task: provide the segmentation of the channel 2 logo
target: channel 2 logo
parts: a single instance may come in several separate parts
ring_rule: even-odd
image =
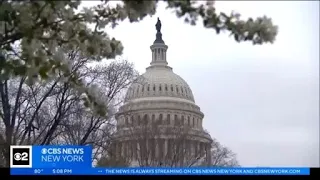
[[[31,168],[32,166],[32,146],[10,146],[10,159],[11,157],[10,163],[10,167],[13,168]]]

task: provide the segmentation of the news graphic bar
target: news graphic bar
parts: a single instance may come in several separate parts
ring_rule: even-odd
[[[92,168],[92,146],[10,146],[10,158],[11,156],[10,166],[11,175],[310,175],[310,168]]]
[[[11,171],[11,175],[310,175],[310,168],[89,168],[85,169],[73,168],[12,168]]]
[[[67,168],[71,167],[76,168],[85,168],[87,169],[92,167],[92,146],[10,146],[10,155],[11,159],[10,168]]]

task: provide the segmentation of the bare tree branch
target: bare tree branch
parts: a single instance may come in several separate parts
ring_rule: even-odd
[[[122,166],[156,167],[189,167],[193,166],[205,158],[206,154],[203,149],[192,149],[191,145],[194,141],[193,137],[191,134],[192,129],[186,126],[181,123],[177,126],[170,126],[166,125],[164,120],[160,115],[160,118],[156,119],[147,115],[142,117],[127,113],[127,117],[134,117],[131,120],[127,119],[125,123],[120,122],[118,125],[118,130],[113,139],[111,149],[109,153],[98,165],[103,167],[105,162],[107,167],[112,162],[118,163],[123,162]],[[177,122],[182,122],[181,120],[177,120]]]
[[[124,92],[129,85],[135,80],[138,75],[132,64],[124,60],[114,61],[107,65],[91,67],[87,67],[88,58],[82,57],[77,49],[65,53],[70,60],[72,68],[72,70],[68,76],[61,74],[58,78],[32,84],[32,85],[26,83],[25,78],[19,78],[7,80],[0,79],[0,153],[0,157],[5,159],[4,166],[9,166],[9,146],[13,144],[76,144],[81,145],[92,144],[96,150],[96,157],[101,157],[101,154],[110,143],[107,142],[113,132],[114,124],[113,116],[117,108],[122,102]],[[68,79],[72,77],[75,72],[79,78],[86,82],[87,86],[95,85],[102,98],[105,97],[105,103],[108,107],[108,116],[104,117],[98,116],[87,109],[80,99],[82,98],[74,88],[70,86]]]

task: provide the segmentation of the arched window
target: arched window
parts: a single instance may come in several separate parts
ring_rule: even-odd
[[[167,114],[167,124],[170,125],[171,124],[170,121],[170,114]]]
[[[155,116],[156,115],[152,114],[152,122],[155,122]]]
[[[191,122],[190,121],[190,116],[188,116],[188,125],[189,127]]]
[[[134,114],[134,116],[132,116],[132,123],[135,127],[137,124],[137,118]]]
[[[138,117],[138,126],[142,125],[142,118],[139,114]]]
[[[181,116],[180,126],[181,125],[185,124],[184,123],[184,116]]]
[[[161,54],[162,60],[164,60],[165,55],[164,54],[165,52],[163,48]]]
[[[165,86],[165,91],[168,91],[168,88],[166,83]]]
[[[157,90],[156,89],[155,85],[153,85],[153,91]]]
[[[148,84],[147,91],[150,91],[150,84]]]
[[[194,116],[193,119],[193,127],[196,127],[196,124]]]
[[[148,123],[148,118],[147,114],[145,114],[143,120],[143,125],[147,125]]]
[[[162,88],[160,83],[159,86],[159,91],[162,91]]]
[[[159,124],[163,125],[161,124],[163,124],[162,120],[163,122],[163,115],[161,113],[159,116]]]
[[[174,123],[175,125],[179,125],[178,118],[178,116],[176,115],[174,115]]]

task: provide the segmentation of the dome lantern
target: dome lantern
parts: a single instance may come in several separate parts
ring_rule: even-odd
[[[152,60],[150,64],[152,66],[164,66],[168,65],[167,61],[166,54],[168,47],[164,42],[162,38],[161,27],[161,22],[159,18],[155,26],[157,31],[156,36],[156,38],[154,42],[150,47],[152,54]]]

